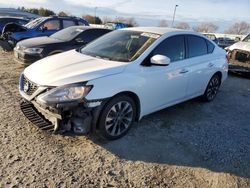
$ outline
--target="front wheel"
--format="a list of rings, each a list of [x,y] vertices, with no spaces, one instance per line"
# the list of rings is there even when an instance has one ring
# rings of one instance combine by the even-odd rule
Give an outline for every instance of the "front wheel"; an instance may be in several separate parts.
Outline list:
[[[136,110],[135,102],[129,97],[125,95],[121,95],[114,98],[105,105],[100,116],[99,123],[98,125],[101,136],[107,139],[112,140],[117,139],[123,136],[127,133],[134,121],[135,120]]]
[[[207,86],[205,93],[203,94],[203,98],[204,100],[209,102],[213,100],[215,99],[213,98],[215,98],[217,94],[221,84],[221,80],[219,76],[220,75],[215,74],[210,80]]]

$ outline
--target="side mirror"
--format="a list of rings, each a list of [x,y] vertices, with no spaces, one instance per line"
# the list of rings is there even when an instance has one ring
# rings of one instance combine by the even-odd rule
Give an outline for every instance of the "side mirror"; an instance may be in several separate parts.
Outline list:
[[[162,66],[168,66],[170,63],[170,58],[166,57],[168,56],[159,55],[155,55],[149,60],[151,61],[151,65]]]
[[[77,38],[75,39],[76,43],[85,43],[83,39],[81,38]]]

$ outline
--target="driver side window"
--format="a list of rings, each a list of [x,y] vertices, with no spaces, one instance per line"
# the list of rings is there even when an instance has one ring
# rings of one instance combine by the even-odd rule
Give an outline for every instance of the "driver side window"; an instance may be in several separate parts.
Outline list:
[[[157,46],[153,52],[153,55],[151,56],[158,55],[162,55],[166,56],[170,58],[171,62],[173,62],[185,59],[185,47],[184,36],[180,35],[178,36],[176,36],[170,37],[166,39]]]
[[[60,21],[58,20],[48,20],[50,21],[46,21],[40,28],[41,30],[45,29],[46,30],[60,30]]]

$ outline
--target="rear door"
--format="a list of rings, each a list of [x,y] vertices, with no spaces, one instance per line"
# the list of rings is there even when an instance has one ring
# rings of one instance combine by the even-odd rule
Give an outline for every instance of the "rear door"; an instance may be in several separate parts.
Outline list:
[[[199,95],[203,92],[207,85],[207,83],[211,77],[214,71],[214,58],[217,58],[212,54],[214,47],[214,45],[206,39],[202,37],[194,35],[186,35],[186,39],[187,57],[189,61],[189,80],[187,92],[187,96],[190,97]]]

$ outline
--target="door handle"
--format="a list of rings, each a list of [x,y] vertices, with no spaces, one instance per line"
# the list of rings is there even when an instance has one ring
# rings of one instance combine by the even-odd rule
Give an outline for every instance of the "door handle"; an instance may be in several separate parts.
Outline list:
[[[190,71],[186,70],[188,69],[183,69],[182,70],[181,69],[179,73],[181,74],[184,74]]]
[[[213,63],[209,63],[208,66],[209,67],[213,67],[215,65]]]

